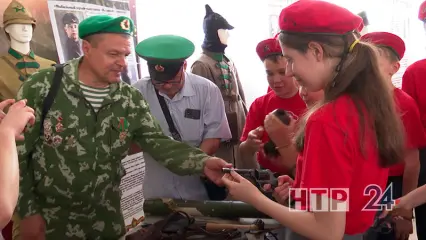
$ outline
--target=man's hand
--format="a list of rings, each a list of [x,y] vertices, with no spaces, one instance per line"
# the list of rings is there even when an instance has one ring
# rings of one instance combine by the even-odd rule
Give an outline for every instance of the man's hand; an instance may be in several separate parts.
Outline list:
[[[204,161],[204,173],[206,176],[208,178],[217,185],[219,186],[223,186],[224,185],[222,179],[222,178],[224,174],[222,170],[224,168],[232,168],[232,164],[228,163],[224,160],[216,157],[211,157]]]
[[[2,110],[0,114],[4,116],[0,124],[0,131],[11,131],[14,136],[16,140],[23,140],[24,138],[23,132],[25,128],[28,123],[34,124],[35,119],[34,110],[26,105],[26,100],[22,100],[15,103],[14,100],[6,100],[0,103],[0,110],[13,103],[6,115],[5,116]]]
[[[40,215],[34,215],[25,218],[21,220],[20,225],[20,236],[21,240],[44,240],[45,238],[45,233],[46,229],[45,222],[42,216]]]

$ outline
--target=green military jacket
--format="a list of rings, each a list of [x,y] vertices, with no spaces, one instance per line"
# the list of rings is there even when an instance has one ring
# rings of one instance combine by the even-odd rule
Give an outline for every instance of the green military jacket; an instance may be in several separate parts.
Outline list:
[[[32,51],[27,55],[22,54],[11,48],[10,48],[7,55],[0,56],[0,101],[11,98],[15,98],[18,91],[23,82],[32,74],[36,72],[40,69],[52,67],[51,66],[56,63],[47,59],[36,56]]]
[[[20,183],[20,194],[17,211],[21,218],[36,214],[41,214],[47,219],[57,217],[58,212],[78,211],[98,204],[120,213],[120,196],[119,185],[124,172],[120,161],[127,155],[131,142],[138,144],[142,149],[174,173],[182,175],[201,173],[203,166],[203,162],[208,156],[200,150],[191,147],[183,143],[175,141],[164,135],[158,123],[149,110],[148,104],[136,89],[126,84],[118,83],[110,85],[110,91],[97,114],[85,99],[80,89],[78,77],[78,67],[81,59],[75,59],[66,63],[61,85],[54,103],[47,115],[43,127],[44,135],[40,134],[40,119],[43,101],[50,88],[55,70],[54,67],[42,70],[32,75],[22,86],[18,93],[18,99],[27,99],[29,106],[33,107],[36,113],[36,124],[25,131],[25,141],[18,145],[21,178]],[[114,193],[108,194],[112,189]]]

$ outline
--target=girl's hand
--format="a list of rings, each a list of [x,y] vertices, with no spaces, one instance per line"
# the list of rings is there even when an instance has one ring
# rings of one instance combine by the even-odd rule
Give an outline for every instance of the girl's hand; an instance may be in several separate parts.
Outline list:
[[[223,176],[222,180],[229,192],[229,194],[232,198],[232,199],[245,202],[251,205],[253,205],[253,203],[258,196],[262,194],[256,186],[255,186],[249,181],[234,171],[231,171],[231,173],[228,173]]]

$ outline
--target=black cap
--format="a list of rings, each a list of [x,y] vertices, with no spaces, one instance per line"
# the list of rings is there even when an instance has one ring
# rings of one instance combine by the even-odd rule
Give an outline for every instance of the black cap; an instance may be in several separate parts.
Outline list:
[[[364,26],[368,26],[369,24],[369,23],[366,12],[364,11],[361,12],[357,15],[360,16],[362,18],[364,25]]]
[[[69,24],[75,23],[77,24],[79,23],[79,19],[77,17],[74,13],[68,13],[64,14],[64,15],[62,19],[64,25]]]
[[[172,80],[178,73],[182,67],[184,63],[184,61],[180,61],[172,62],[172,61],[161,63],[163,64],[153,63],[148,61],[147,63],[150,76],[151,79],[160,82],[166,82]]]
[[[216,35],[217,34],[217,30],[222,29],[232,30],[234,27],[228,23],[226,19],[224,18],[219,14],[214,12],[208,4],[205,5],[206,10],[206,14],[204,18],[203,25],[204,33],[207,34],[213,31]]]

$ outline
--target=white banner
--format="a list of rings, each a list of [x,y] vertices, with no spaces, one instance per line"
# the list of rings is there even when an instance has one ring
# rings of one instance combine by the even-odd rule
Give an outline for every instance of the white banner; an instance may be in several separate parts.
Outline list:
[[[126,171],[126,174],[123,178],[121,182],[120,188],[122,192],[122,198],[121,202],[122,212],[125,220],[126,230],[128,231],[137,226],[144,220],[144,216],[143,205],[144,201],[143,190],[143,183],[145,172],[145,163],[142,151],[141,153],[134,154],[127,157],[122,160],[122,163]]]
[[[108,7],[99,5],[72,0],[53,1],[49,0],[48,3],[48,7],[54,36],[59,59],[61,63],[65,62],[71,59],[78,57],[82,55],[81,46],[81,41],[78,37],[78,23],[88,17],[95,15],[109,15],[113,17],[124,16],[130,17],[129,0],[109,0]],[[122,72],[122,79],[126,81],[130,78],[130,83],[135,83],[138,79],[136,56],[134,50],[134,42],[131,40],[131,49],[133,50],[127,59],[129,68]],[[77,18],[77,23],[69,23],[69,19],[73,19]]]

